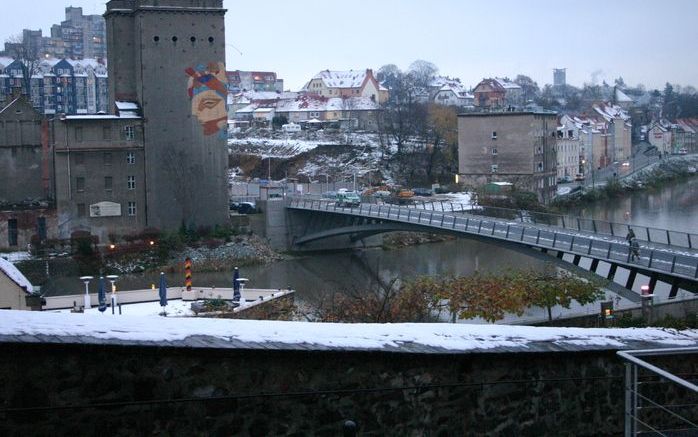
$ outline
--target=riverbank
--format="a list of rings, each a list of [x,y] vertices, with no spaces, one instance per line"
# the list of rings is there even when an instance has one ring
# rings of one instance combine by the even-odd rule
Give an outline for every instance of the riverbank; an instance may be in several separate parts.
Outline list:
[[[640,191],[650,189],[660,189],[667,183],[677,180],[698,176],[698,155],[689,155],[687,156],[672,156],[652,164],[626,177],[608,181],[602,186],[595,188],[587,188],[562,196],[556,197],[552,203],[552,207],[561,208],[591,203],[621,196],[626,192]]]
[[[136,273],[157,270],[171,272],[180,272],[184,270],[184,260],[189,257],[200,272],[214,272],[231,270],[235,266],[245,266],[269,263],[283,259],[282,255],[276,252],[262,239],[254,234],[234,236],[228,241],[216,239],[212,239],[197,242],[170,250],[160,250],[160,257],[155,251],[149,252],[140,252],[105,258],[105,266],[108,271],[119,274]]]

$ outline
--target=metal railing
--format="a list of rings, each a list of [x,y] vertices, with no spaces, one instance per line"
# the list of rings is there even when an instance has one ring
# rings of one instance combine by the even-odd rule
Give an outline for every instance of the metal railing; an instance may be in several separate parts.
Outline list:
[[[630,223],[620,223],[560,214],[467,204],[437,200],[433,201],[411,200],[399,205],[404,207],[435,211],[453,212],[466,211],[471,214],[517,221],[521,222],[554,226],[569,230],[624,237],[632,228],[638,240],[647,242],[687,248],[691,249],[698,248],[698,234],[637,225]],[[378,204],[380,199],[363,196],[361,202],[366,203]],[[321,198],[312,195],[311,198]]]
[[[677,251],[671,248],[642,245],[637,256],[632,253],[629,244],[621,237],[601,237],[594,232],[579,231],[574,228],[572,233],[566,228],[538,224],[531,221],[521,221],[513,219],[487,217],[483,218],[474,211],[459,212],[426,210],[412,206],[367,204],[351,207],[341,207],[331,201],[304,197],[288,198],[289,207],[357,215],[425,226],[456,232],[462,232],[481,235],[490,238],[522,243],[548,249],[560,250],[572,254],[602,259],[627,265],[632,265],[693,280],[698,279],[698,256],[694,253],[687,253],[684,249]]]
[[[682,356],[676,362],[694,362],[683,357],[684,355],[698,355],[698,347],[676,348],[645,350],[622,351],[616,352],[625,362],[625,415],[624,428],[626,437],[641,435],[672,436],[698,436],[698,386],[690,381],[644,360],[638,357]],[[691,368],[691,376],[695,376]]]

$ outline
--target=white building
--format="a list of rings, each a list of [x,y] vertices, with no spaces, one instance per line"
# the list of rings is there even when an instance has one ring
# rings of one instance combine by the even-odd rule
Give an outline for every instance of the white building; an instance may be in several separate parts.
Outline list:
[[[663,154],[668,154],[672,153],[672,132],[668,123],[663,123],[656,121],[649,125],[647,132],[647,139],[649,143],[657,148],[657,150]]]
[[[560,125],[558,126],[556,147],[557,153],[557,177],[559,181],[568,178],[573,179],[576,174],[583,173],[580,169],[581,160],[583,155],[580,137],[581,125],[568,115],[563,115],[559,121]]]

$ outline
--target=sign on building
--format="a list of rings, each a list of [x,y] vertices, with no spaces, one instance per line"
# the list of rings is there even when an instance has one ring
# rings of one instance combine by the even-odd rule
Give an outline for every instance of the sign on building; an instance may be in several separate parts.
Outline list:
[[[90,204],[90,217],[106,217],[121,216],[121,204],[107,201],[103,201],[95,204]]]

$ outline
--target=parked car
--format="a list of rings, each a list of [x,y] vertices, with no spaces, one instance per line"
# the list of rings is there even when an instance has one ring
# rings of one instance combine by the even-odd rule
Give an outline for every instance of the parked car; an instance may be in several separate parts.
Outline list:
[[[585,180],[585,176],[582,174],[576,174],[574,180],[577,181],[583,181]]]
[[[351,191],[339,190],[336,196],[336,206],[343,207],[343,206],[348,207],[356,207],[360,205],[361,201],[360,196],[355,192]]]
[[[622,167],[628,167],[630,166],[630,162],[629,161],[625,161],[622,163]]]
[[[337,192],[335,191],[327,191],[322,194],[322,198],[325,199],[335,200],[337,195]]]
[[[229,208],[231,211],[235,211],[240,214],[252,214],[257,212],[255,204],[251,202],[230,202]]]
[[[685,155],[689,152],[687,152],[687,148],[683,147],[685,148],[680,148],[678,152],[681,155]]]
[[[558,183],[569,183],[573,181],[573,179],[570,175],[566,175],[558,179]]]
[[[416,196],[431,196],[433,195],[433,191],[431,189],[427,188],[413,188],[412,191]]]

